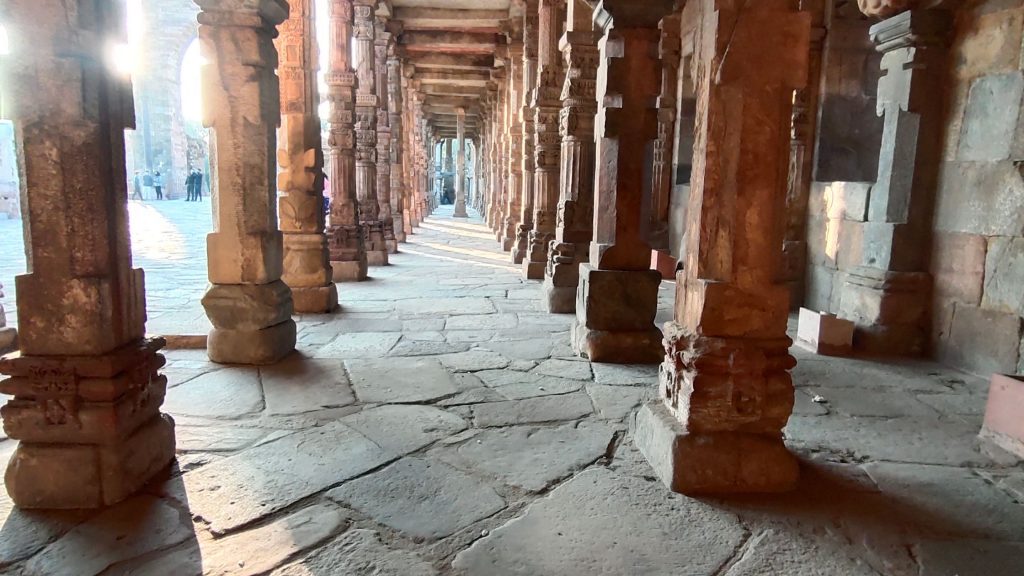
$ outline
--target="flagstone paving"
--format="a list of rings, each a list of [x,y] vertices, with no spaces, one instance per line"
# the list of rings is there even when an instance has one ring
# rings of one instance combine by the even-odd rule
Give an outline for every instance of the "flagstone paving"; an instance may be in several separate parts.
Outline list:
[[[201,574],[348,575],[765,575],[1019,576],[1024,556],[1024,473],[1017,461],[977,443],[986,384],[977,378],[927,362],[824,358],[794,349],[797,404],[785,436],[802,461],[801,486],[788,495],[693,499],[668,492],[631,442],[630,419],[642,402],[656,397],[658,367],[597,365],[573,356],[567,340],[573,317],[545,313],[539,283],[525,281],[477,218],[454,223],[443,209],[425,223],[385,268],[372,268],[369,282],[339,285],[340,313],[298,317],[298,352],[276,366],[258,368],[211,365],[202,350],[168,350],[166,411],[177,420],[178,460],[169,474],[129,501],[99,512],[19,512],[0,491],[0,574],[197,575]],[[205,288],[202,209],[166,203],[132,207],[164,222],[161,237],[146,237],[135,263],[146,267],[152,331],[203,330],[198,298]],[[670,318],[675,285],[664,283],[659,318]],[[155,263],[166,241],[182,259]],[[0,460],[8,459],[15,443],[0,436]]]

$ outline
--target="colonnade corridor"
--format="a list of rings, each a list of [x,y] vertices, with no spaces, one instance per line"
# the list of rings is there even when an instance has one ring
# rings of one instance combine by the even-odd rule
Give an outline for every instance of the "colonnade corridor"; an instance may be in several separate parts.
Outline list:
[[[798,488],[787,495],[696,499],[669,492],[633,443],[631,428],[638,406],[657,394],[658,367],[592,363],[573,354],[568,335],[574,315],[546,313],[541,283],[526,280],[478,217],[452,219],[452,206],[441,206],[416,229],[386,267],[374,267],[366,282],[337,284],[341,313],[297,316],[297,351],[280,363],[257,368],[210,363],[204,350],[166,350],[168,389],[163,409],[176,420],[177,462],[138,494],[105,510],[61,512],[19,511],[0,490],[0,567],[10,574],[234,574],[327,575],[528,574],[917,574],[969,574],[982,554],[986,575],[1016,574],[1024,516],[1013,502],[1020,471],[979,451],[975,437],[984,401],[982,380],[923,361],[878,362],[815,356],[795,348],[796,407],[784,436],[802,464]],[[659,322],[670,313],[675,284],[661,285]],[[0,439],[0,461],[8,461],[16,442]]]

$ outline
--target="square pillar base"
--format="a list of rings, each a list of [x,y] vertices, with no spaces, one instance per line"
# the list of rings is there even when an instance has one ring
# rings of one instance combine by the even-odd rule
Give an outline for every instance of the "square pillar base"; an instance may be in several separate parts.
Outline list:
[[[577,290],[576,312],[577,320],[570,335],[575,353],[596,362],[650,364],[659,364],[663,359],[662,333],[654,324],[657,308],[658,289],[661,281],[660,274],[652,270],[629,271],[596,269],[591,264],[582,264],[579,268],[580,281]]]
[[[18,336],[16,328],[6,327],[4,328],[0,328],[0,354],[4,354],[17,348]]]
[[[523,268],[523,278],[531,280],[543,280],[545,275],[545,270],[547,263],[546,261],[542,261],[524,260],[522,264]]]
[[[689,495],[759,493],[772,493],[789,491],[795,488],[799,475],[798,461],[786,448],[782,438],[739,432],[701,433],[689,433],[664,405],[659,402],[645,404],[636,415],[633,432],[634,442],[653,468],[656,474],[672,491]]]
[[[294,309],[294,313],[312,314],[329,313],[335,311],[338,305],[338,297],[336,285],[332,283],[326,286],[314,287],[292,287],[292,294]]]
[[[386,239],[387,252],[390,254],[394,254],[398,253],[398,245],[399,239],[398,241],[397,237],[393,239]]]
[[[351,261],[331,261],[334,282],[357,282],[366,280],[368,276],[368,264],[366,259],[362,259]]]
[[[1016,375],[992,374],[983,426],[979,435],[981,439],[986,440],[1019,457],[1024,459],[1024,421],[1020,418],[1024,410],[1024,376]]]
[[[175,456],[174,422],[169,416],[161,414],[154,417],[122,441],[112,444],[59,444],[20,442],[7,467],[5,478],[7,491],[15,505],[22,509],[84,509],[108,506],[124,500],[139,490],[172,462]]]
[[[368,249],[366,253],[367,263],[370,266],[385,266],[389,264],[388,250],[386,247],[382,249],[372,250]]]
[[[544,299],[549,313],[564,314],[574,314],[576,310],[576,298],[577,286],[556,286],[553,281],[552,276],[547,276],[544,281]]]
[[[883,271],[865,267],[857,267],[850,271],[843,286],[839,317],[855,323],[854,348],[871,353],[890,355],[919,356],[925,352],[928,342],[927,325],[930,319],[932,278],[928,273]]]
[[[207,351],[211,361],[224,364],[266,365],[275,363],[294,351],[296,342],[296,324],[291,318],[279,324],[258,330],[235,330],[214,328],[209,334]]]

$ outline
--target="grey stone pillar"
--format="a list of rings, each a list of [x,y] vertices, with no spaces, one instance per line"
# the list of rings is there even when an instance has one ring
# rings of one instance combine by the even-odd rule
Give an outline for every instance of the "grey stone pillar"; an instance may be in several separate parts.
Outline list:
[[[204,125],[212,129],[212,177],[215,229],[207,238],[208,272],[211,286],[201,301],[213,326],[208,341],[208,354],[212,361],[237,364],[263,364],[275,362],[294,350],[296,337],[291,290],[283,281],[283,239],[277,223],[275,174],[277,145],[276,130],[280,121],[279,81],[277,74],[277,53],[273,43],[277,26],[286,20],[290,9],[286,0],[196,0],[201,9],[199,39],[208,64],[203,67]]]
[[[466,161],[465,118],[465,109],[459,108],[457,111],[457,145],[455,195],[456,193],[454,212],[454,217],[466,218],[468,215],[466,209],[466,192],[465,188],[466,174]]]

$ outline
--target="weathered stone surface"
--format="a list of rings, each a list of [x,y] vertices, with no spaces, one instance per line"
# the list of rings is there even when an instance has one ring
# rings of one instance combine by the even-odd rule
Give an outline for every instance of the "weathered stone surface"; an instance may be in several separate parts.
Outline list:
[[[780,529],[770,529],[765,532],[754,536],[740,559],[725,572],[725,576],[750,576],[770,574],[801,576],[831,576],[841,574],[845,576],[873,576],[878,573],[862,559],[857,557],[849,547],[828,537],[817,537],[813,539],[790,530]]]
[[[463,352],[468,350],[470,346],[466,343],[453,343],[445,341],[440,342],[424,341],[417,341],[404,339],[392,349],[389,355],[394,357],[407,356],[431,356],[443,354],[451,354]]]
[[[270,576],[307,576],[332,574],[342,574],[354,576],[434,576],[438,574],[429,564],[410,552],[394,550],[382,543],[377,533],[367,530],[359,529],[349,531],[298,562],[294,563],[272,572]]]
[[[508,367],[510,360],[497,353],[489,350],[475,349],[463,353],[443,355],[438,358],[446,368],[455,372],[475,372],[485,370],[489,370],[502,369]]]
[[[658,383],[658,365],[634,365],[591,363],[591,367],[594,373],[594,381],[599,384],[636,386],[644,386]]]
[[[908,416],[915,417],[933,417],[937,416],[935,411],[918,401],[912,393],[896,391],[874,391],[868,392],[851,388],[835,388],[823,386],[812,386],[808,392],[822,397],[827,401],[829,409],[837,413],[853,416],[892,417]]]
[[[150,496],[136,496],[104,512],[71,530],[26,563],[23,571],[25,575],[82,576],[99,574],[113,564],[178,544],[192,537],[192,529],[186,517],[166,501]]]
[[[890,463],[872,463],[863,466],[885,495],[915,510],[912,519],[926,534],[941,536],[956,536],[980,539],[994,539],[1021,542],[1024,538],[1024,508],[985,479],[966,468]],[[968,509],[971,514],[963,514]]]
[[[452,377],[435,358],[391,358],[378,360],[354,360],[346,363],[354,391],[361,402],[406,403],[427,402],[455,394],[461,391]]]
[[[657,394],[657,388],[653,386],[644,387],[622,386],[614,386],[594,384],[586,384],[586,390],[597,410],[598,416],[604,419],[619,421],[627,416],[644,401],[654,398]]]
[[[582,388],[583,382],[579,381],[540,375],[533,373],[524,373],[507,370],[495,370],[476,373],[484,383],[508,399],[513,400],[574,392]]]
[[[593,377],[590,362],[581,360],[573,360],[551,359],[539,364],[532,372],[537,374],[557,377],[578,380],[591,380]]]
[[[357,509],[380,523],[400,531],[412,538],[434,540],[446,537],[458,530],[489,516],[505,507],[505,502],[495,491],[474,478],[443,463],[412,457],[402,459],[374,473],[349,482],[329,492],[328,497]]]
[[[784,432],[789,445],[800,448],[825,450],[833,453],[850,454],[869,459],[955,466],[974,465],[988,465],[991,461],[978,451],[975,435],[977,431],[976,425],[933,418],[899,418],[888,420],[873,418],[853,418],[838,416],[815,417],[805,416],[792,416]]]
[[[489,299],[485,298],[434,298],[399,300],[396,304],[396,310],[404,319],[440,315],[484,315],[493,313],[497,311]]]
[[[1024,94],[1024,75],[1020,72],[1000,74],[984,76],[975,80],[971,86],[967,105],[964,115],[957,159],[964,161],[996,161],[1008,158],[1011,148]]]
[[[936,232],[933,238],[931,269],[933,276],[935,294],[941,298],[947,298],[967,304],[977,305],[981,303],[982,295],[982,285],[990,275],[986,273],[986,254],[987,246],[986,239],[980,235]]]
[[[981,569],[985,576],[1016,576],[1020,571],[1020,559],[1024,553],[1024,543],[1016,542],[997,542],[978,540],[957,541],[941,540],[929,540],[914,545],[914,554],[920,567],[920,576],[942,576],[948,574],[958,574],[965,575]]]
[[[510,399],[496,390],[488,388],[476,388],[456,395],[456,396],[438,401],[436,405],[444,407],[462,406],[487,402],[498,402]]]
[[[984,307],[1024,315],[1024,297],[1019,289],[1024,280],[1024,238],[1015,238],[995,237],[988,240],[988,253],[981,270],[976,272],[979,283],[984,277],[984,299],[980,302]]]
[[[266,430],[258,428],[248,428],[235,425],[227,426],[187,426],[179,425],[174,428],[178,452],[235,452],[251,445],[268,434]]]
[[[532,398],[520,400],[474,405],[472,414],[476,425],[480,427],[503,426],[507,425],[571,420],[587,416],[593,412],[593,407],[588,396],[582,391],[564,395]]]
[[[263,407],[262,389],[257,369],[238,368],[230,370],[220,370],[204,374],[181,385],[168,390],[164,406],[167,411],[173,415],[183,415],[216,418],[234,418],[260,411]]]
[[[321,427],[299,432],[269,443],[263,444],[185,474],[183,478],[191,511],[209,523],[214,533],[227,532],[269,515],[327,487],[375,468],[398,456],[384,450],[361,434],[339,422]]]
[[[265,413],[269,415],[281,415],[300,414],[327,408],[335,408],[349,405],[356,402],[343,364],[340,360],[326,359],[311,359],[295,354],[275,365],[261,368],[259,372],[262,384],[266,406]]]
[[[936,345],[936,356],[943,361],[979,374],[1002,373],[1014,373],[1018,365],[1022,326],[1021,317],[1016,313],[1008,313],[965,305],[957,305],[954,311],[948,339],[939,341]]]
[[[1024,198],[1024,180],[1020,176],[1019,169],[1008,162],[991,163],[971,162],[945,162],[941,164],[940,192],[936,194],[935,228],[939,230],[978,234],[989,236],[1016,236],[1024,229],[1024,213],[1009,207],[1019,206]],[[1004,206],[1008,209],[992,210],[992,206]]]
[[[467,428],[467,423],[461,418],[443,410],[427,406],[413,405],[384,405],[341,418],[341,422],[358,431],[387,451],[397,454],[404,454],[415,451],[437,440],[457,433]]]
[[[491,330],[504,330],[516,328],[518,320],[515,314],[501,313],[503,314],[470,315],[456,316],[448,318],[445,325],[445,330],[478,330],[482,329]]]
[[[599,573],[664,575],[713,573],[731,556],[743,538],[743,529],[735,517],[698,501],[670,494],[659,484],[597,468],[578,475],[529,508],[525,515],[509,522],[456,556],[452,566],[461,574],[556,574],[569,576]]]
[[[401,333],[373,332],[342,334],[328,344],[318,349],[315,354],[315,358],[377,358],[382,357],[395,346],[401,337]]]
[[[458,445],[436,449],[429,453],[458,468],[488,475],[508,484],[532,491],[539,491],[583,468],[605,455],[615,432],[614,426],[603,423],[585,422],[578,425],[566,425],[550,428],[520,426],[484,431]]]
[[[496,352],[508,358],[526,360],[541,360],[546,359],[551,355],[552,343],[548,338],[534,338],[527,340],[500,340],[490,341],[482,345],[482,347]]]

